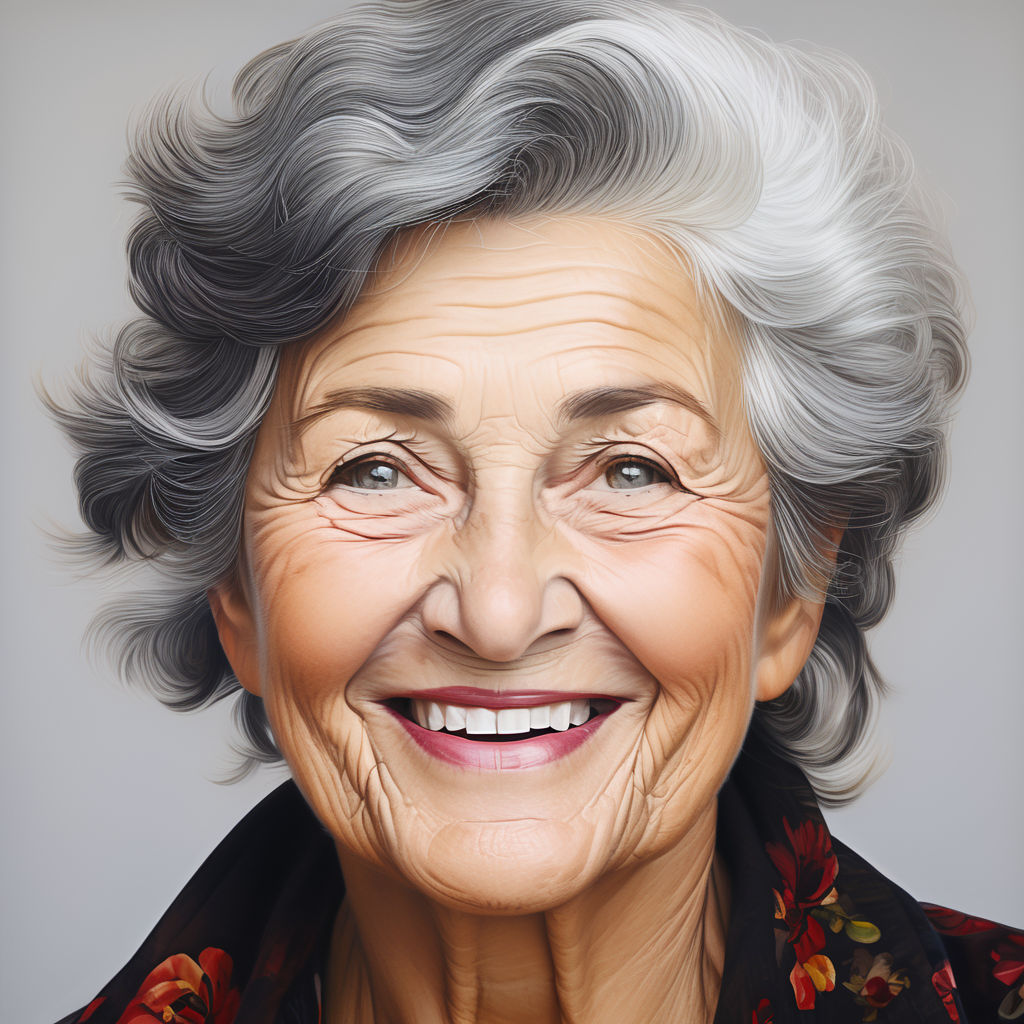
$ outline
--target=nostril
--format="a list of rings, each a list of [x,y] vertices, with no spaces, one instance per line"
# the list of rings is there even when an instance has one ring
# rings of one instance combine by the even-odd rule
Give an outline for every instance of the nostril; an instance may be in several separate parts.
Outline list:
[[[472,653],[471,647],[451,633],[445,630],[439,629],[430,630],[433,639],[460,652]]]
[[[549,631],[546,635],[550,637],[555,637],[559,638],[572,636],[576,630],[576,626],[569,626],[560,628]]]

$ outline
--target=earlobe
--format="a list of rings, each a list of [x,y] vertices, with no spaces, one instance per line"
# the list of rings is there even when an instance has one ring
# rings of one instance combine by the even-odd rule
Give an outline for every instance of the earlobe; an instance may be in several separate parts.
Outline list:
[[[235,675],[244,689],[260,697],[260,681],[258,649],[254,615],[243,585],[236,575],[232,578],[208,590],[207,597],[216,626],[222,647]]]

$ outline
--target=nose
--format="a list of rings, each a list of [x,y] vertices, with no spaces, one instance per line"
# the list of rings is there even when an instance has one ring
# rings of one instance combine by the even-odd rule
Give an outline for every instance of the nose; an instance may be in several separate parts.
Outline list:
[[[444,560],[447,564],[442,576],[426,595],[422,608],[423,626],[441,643],[468,649],[479,658],[494,662],[509,662],[561,643],[582,624],[585,604],[578,590],[564,575],[567,551],[554,526],[541,522],[528,497],[505,494],[479,495],[465,523],[452,534]]]

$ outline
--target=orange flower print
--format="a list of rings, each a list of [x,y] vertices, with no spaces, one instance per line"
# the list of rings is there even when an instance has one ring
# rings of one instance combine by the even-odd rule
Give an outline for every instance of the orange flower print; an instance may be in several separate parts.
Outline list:
[[[229,985],[233,965],[231,957],[222,950],[210,947],[200,953],[198,963],[185,953],[169,956],[150,973],[116,1024],[152,1024],[157,1021],[167,1024],[233,1024],[240,1000],[239,992]]]
[[[816,954],[809,957],[806,962],[796,964],[790,974],[790,981],[795,995],[798,1008],[802,1010],[814,1008],[815,1000],[817,992],[832,992],[835,987],[836,973],[834,965],[826,955]]]
[[[886,952],[873,957],[865,949],[859,949],[853,954],[850,980],[843,986],[853,993],[855,1001],[865,1008],[862,1020],[867,1023],[877,1020],[879,1011],[900,994],[910,983],[906,973],[894,968],[892,956]]]

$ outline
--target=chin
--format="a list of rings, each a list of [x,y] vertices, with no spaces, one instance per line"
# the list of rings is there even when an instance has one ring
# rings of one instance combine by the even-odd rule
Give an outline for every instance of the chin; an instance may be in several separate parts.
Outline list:
[[[396,866],[401,874],[426,896],[452,908],[480,913],[514,915],[544,912],[562,904],[591,885],[607,859],[596,854],[594,829],[561,821],[530,819],[494,822],[455,822],[442,828],[424,844],[415,844],[418,857],[396,857]]]

